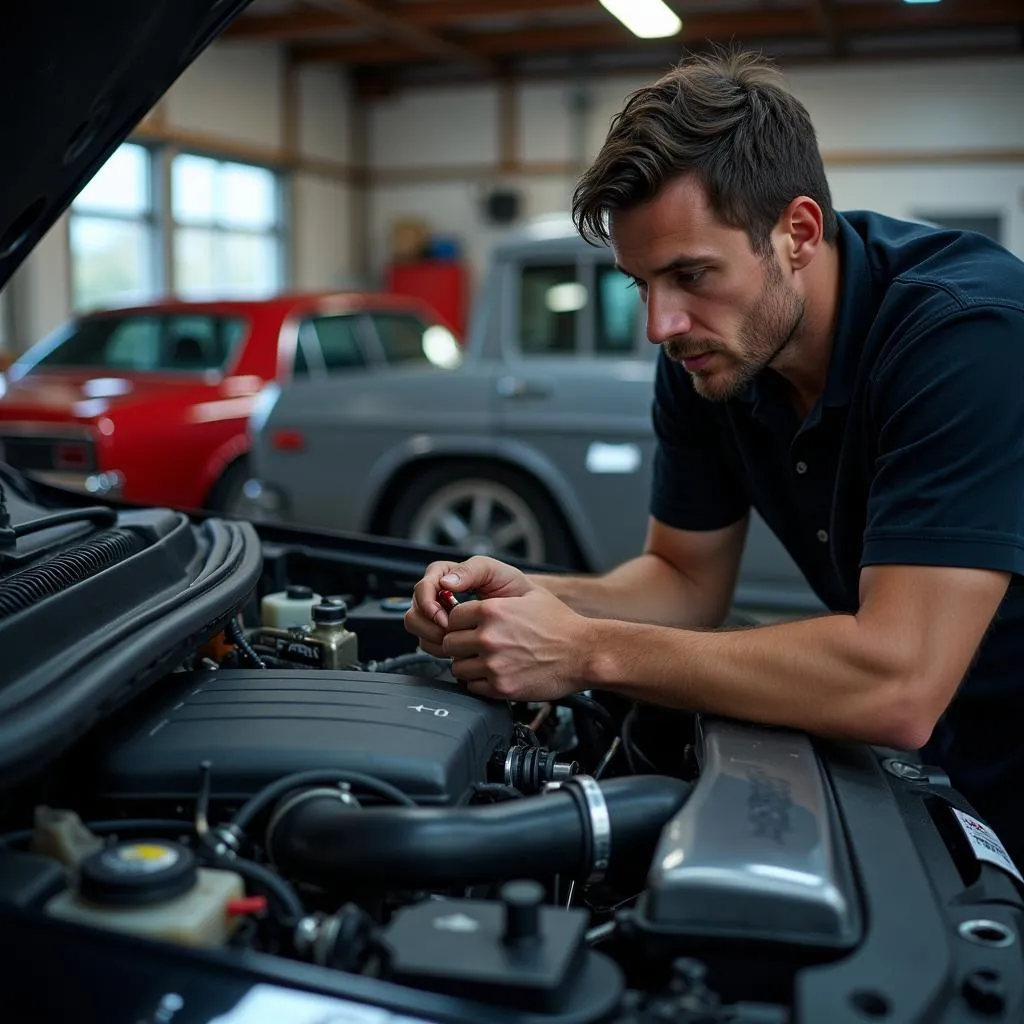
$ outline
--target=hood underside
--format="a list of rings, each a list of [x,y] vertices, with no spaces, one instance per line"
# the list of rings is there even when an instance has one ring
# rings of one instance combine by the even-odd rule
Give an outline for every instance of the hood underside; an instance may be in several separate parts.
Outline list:
[[[0,17],[0,141],[4,155],[0,165],[0,288],[97,170],[185,69],[251,0],[35,0],[30,3],[8,3]]]

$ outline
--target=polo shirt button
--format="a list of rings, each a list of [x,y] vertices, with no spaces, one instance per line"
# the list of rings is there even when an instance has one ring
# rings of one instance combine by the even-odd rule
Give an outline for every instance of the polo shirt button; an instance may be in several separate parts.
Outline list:
[[[817,531],[816,536],[818,541],[822,543],[827,543],[829,539],[829,535],[827,531],[823,529]]]
[[[802,475],[806,473],[808,468],[807,464],[802,461],[796,462],[795,469],[796,473]]]

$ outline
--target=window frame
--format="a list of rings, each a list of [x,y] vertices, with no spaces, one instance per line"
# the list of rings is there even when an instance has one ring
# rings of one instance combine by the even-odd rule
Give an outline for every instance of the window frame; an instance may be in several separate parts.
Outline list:
[[[291,235],[290,212],[287,201],[288,191],[285,172],[273,165],[199,149],[168,148],[165,164],[166,183],[165,192],[166,197],[165,226],[167,233],[167,272],[168,290],[183,300],[176,277],[175,240],[179,230],[195,229],[212,232],[216,235],[246,235],[257,238],[271,238],[275,243],[275,267],[277,280],[271,294],[285,292],[291,283]],[[173,189],[174,161],[180,157],[195,157],[213,162],[218,165],[234,165],[254,168],[269,172],[273,180],[272,190],[276,216],[271,231],[229,225],[218,219],[216,213],[211,221],[180,221],[175,217]],[[195,301],[209,301],[212,296],[203,296]]]
[[[162,147],[128,138],[109,155],[108,160],[123,146],[130,146],[143,152],[145,157],[146,210],[141,214],[126,214],[107,210],[83,208],[75,197],[69,206],[66,220],[67,274],[67,288],[68,308],[74,316],[109,307],[77,304],[75,290],[75,264],[77,256],[73,242],[73,227],[76,220],[103,220],[119,224],[144,225],[147,231],[151,279],[143,290],[149,292],[150,298],[138,301],[140,305],[154,300],[166,289],[168,269],[166,265],[163,235],[166,225],[162,169]]]
[[[329,381],[339,374],[373,370],[383,364],[383,354],[379,350],[375,331],[367,321],[367,310],[352,311],[322,310],[311,309],[305,311],[296,318],[296,344],[292,359],[291,371],[293,380],[312,380]],[[315,330],[314,320],[343,317],[354,320],[353,333],[365,360],[363,366],[350,368],[344,371],[329,369],[319,338]],[[307,371],[304,375],[295,375],[296,355],[301,348],[306,361]],[[304,330],[307,326],[313,330],[312,337]]]
[[[581,258],[577,255],[555,251],[550,254],[525,255],[509,262],[512,277],[509,290],[512,316],[504,320],[510,326],[507,336],[507,343],[517,358],[530,361],[539,360],[576,359],[594,354],[588,341],[587,326],[592,324],[592,270],[587,260]],[[560,265],[571,266],[575,272],[575,281],[587,289],[587,301],[583,308],[574,312],[573,350],[569,352],[527,351],[523,346],[522,312],[523,306],[523,281],[526,270],[532,267],[555,267]]]
[[[505,287],[506,303],[500,310],[503,325],[501,348],[506,357],[518,360],[594,359],[604,361],[639,358],[645,352],[648,345],[641,328],[639,306],[634,318],[631,347],[617,351],[598,350],[596,346],[598,297],[597,286],[599,268],[608,267],[614,271],[614,262],[597,252],[582,254],[556,251],[550,253],[522,255],[508,261],[505,268],[507,274]],[[557,266],[563,264],[576,267],[576,281],[587,289],[587,304],[576,312],[575,343],[574,351],[568,353],[528,352],[523,349],[521,316],[523,273],[529,267]]]
[[[383,341],[379,332],[375,317],[389,317],[402,318],[417,322],[421,329],[421,337],[431,327],[436,325],[443,326],[437,319],[430,320],[423,317],[416,311],[410,310],[376,308],[365,310],[363,314],[366,320],[367,335],[372,335],[373,343],[378,355],[380,365],[388,368],[415,365],[429,366],[433,365],[424,353],[422,361],[405,360],[393,361],[389,358]]]
[[[653,348],[647,340],[642,325],[642,304],[638,294],[634,309],[631,327],[631,342],[629,347],[620,350],[598,349],[596,345],[599,327],[598,312],[599,306],[603,308],[598,286],[601,269],[607,268],[611,274],[620,276],[626,281],[626,277],[616,266],[614,261],[593,258],[589,260],[593,301],[587,304],[592,308],[589,354],[597,359],[606,360],[638,357],[649,348]]]
[[[77,208],[74,199],[68,209],[64,231],[67,260],[64,287],[70,314],[76,316],[95,310],[114,307],[77,305],[75,293],[75,252],[72,242],[72,222],[77,217],[100,218],[123,223],[145,223],[148,229],[150,263],[152,271],[148,289],[151,298],[140,301],[139,305],[149,304],[164,295],[179,296],[174,263],[175,234],[179,226],[203,226],[177,223],[173,215],[172,168],[174,159],[181,155],[199,156],[221,163],[232,163],[268,170],[274,177],[274,198],[277,216],[273,233],[253,230],[253,234],[265,237],[272,233],[276,243],[277,292],[285,292],[291,287],[293,276],[293,249],[290,175],[286,169],[272,163],[238,159],[228,154],[200,148],[182,148],[172,143],[129,138],[120,143],[144,150],[147,160],[146,182],[148,195],[147,212],[142,216]],[[245,229],[227,228],[228,233],[246,233]]]

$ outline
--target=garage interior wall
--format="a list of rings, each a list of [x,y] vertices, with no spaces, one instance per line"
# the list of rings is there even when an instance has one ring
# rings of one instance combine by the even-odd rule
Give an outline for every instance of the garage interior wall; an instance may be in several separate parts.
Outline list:
[[[492,245],[509,227],[489,224],[482,205],[488,193],[500,187],[520,194],[520,219],[567,210],[576,175],[599,148],[610,120],[628,93],[655,75],[461,86],[422,86],[379,99],[356,101],[342,68],[307,64],[290,76],[283,52],[273,46],[227,42],[215,44],[184,74],[140,128],[138,138],[234,159],[287,165],[290,281],[297,288],[331,288],[363,279],[380,284],[388,258],[391,227],[398,218],[422,218],[436,235],[457,238],[478,284]],[[1004,244],[1024,258],[1024,57],[796,67],[787,71],[789,85],[808,107],[817,129],[838,208],[868,207],[899,216],[972,216],[1000,218]],[[69,312],[69,258],[66,216],[45,237],[0,300],[7,348],[22,348],[64,320]],[[365,118],[367,187],[358,191],[350,179],[360,154],[353,152],[353,118]]]
[[[1003,243],[1024,258],[1024,59],[1014,57],[791,68],[785,73],[790,87],[809,109],[819,137],[838,209],[870,208],[897,216],[998,216],[1002,219]],[[525,217],[567,210],[577,169],[598,151],[611,118],[631,90],[654,79],[650,77],[611,76],[598,82],[530,83],[514,87],[511,153],[502,151],[499,86],[423,88],[375,101],[369,109],[370,205],[370,247],[374,269],[379,271],[387,261],[390,224],[400,217],[421,217],[441,236],[458,236],[478,281],[492,243],[505,229],[487,224],[481,200],[497,186],[518,191]]]
[[[347,77],[341,68],[312,65],[301,67],[290,84],[284,54],[277,47],[242,43],[218,43],[210,47],[183,75],[140,126],[134,138],[170,149],[201,152],[234,160],[287,168],[285,183],[290,285],[303,289],[332,288],[350,282],[352,272],[351,187],[349,182],[351,102]],[[67,213],[50,230],[4,290],[2,304],[7,314],[6,347],[19,351],[64,321],[70,313],[70,272]],[[289,114],[289,88],[294,88],[293,112]]]

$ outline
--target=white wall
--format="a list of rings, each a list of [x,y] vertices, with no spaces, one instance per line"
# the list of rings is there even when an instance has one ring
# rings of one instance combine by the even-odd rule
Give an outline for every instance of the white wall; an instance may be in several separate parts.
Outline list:
[[[281,143],[283,59],[278,48],[266,45],[214,44],[203,53],[168,91],[164,100],[166,122],[176,128],[186,129],[257,145],[276,146]]]
[[[400,93],[374,106],[369,128],[369,162],[372,167],[390,167],[414,164],[425,166],[477,164],[488,166],[494,163],[498,153],[497,90],[492,86],[432,88]]]
[[[460,238],[477,282],[494,241],[505,230],[487,225],[482,200],[495,186],[518,190],[525,217],[567,209],[576,175],[601,144],[610,120],[629,92],[651,78],[614,76],[588,83],[558,82],[526,83],[517,89],[516,157],[524,173],[499,173],[499,94],[496,86],[423,87],[368,103],[368,168],[381,176],[366,198],[367,239],[353,213],[352,186],[317,167],[315,161],[353,162],[351,120],[355,102],[344,75],[336,67],[304,67],[299,78],[298,148],[308,163],[291,177],[293,285],[300,288],[334,287],[348,283],[366,255],[378,279],[387,261],[390,229],[396,219],[413,216],[427,220],[436,234]],[[921,210],[1003,214],[1010,249],[1024,257],[1024,162],[927,162],[928,154],[1024,149],[1024,58],[794,68],[787,75],[790,86],[812,112],[839,207],[867,207],[905,217]],[[203,55],[168,92],[162,110],[166,128],[279,152],[285,143],[282,104],[284,65],[280,50],[258,44],[220,43]],[[6,299],[15,307],[15,347],[40,337],[69,315],[69,285],[66,220],[59,221],[11,283]],[[927,157],[918,164],[897,164],[882,158],[916,153]],[[872,165],[850,163],[849,154],[878,156]]]
[[[292,231],[294,286],[299,289],[314,290],[341,287],[350,282],[357,263],[352,221],[352,187],[340,179],[299,170],[292,177]],[[348,78],[336,67],[309,66],[302,69],[299,79],[299,104],[298,149],[303,156],[351,165],[352,113],[353,98]]]
[[[352,101],[347,79],[339,69],[313,66],[302,69],[299,78],[298,152],[309,164],[291,175],[290,201],[292,286],[302,289],[333,288],[350,280],[353,266],[353,245],[351,235],[351,186],[328,170],[318,169],[315,160],[346,164],[350,158],[350,114]],[[261,153],[278,156],[285,147],[283,97],[285,67],[281,50],[271,46],[228,42],[210,46],[170,89],[159,106],[163,131],[184,138],[183,149],[191,136],[251,148],[253,160]],[[14,337],[0,343],[19,350],[49,332],[70,315],[69,259],[66,215],[51,229],[5,290],[5,300],[14,308]]]
[[[788,85],[809,109],[817,130],[838,207],[866,207],[904,217],[922,207],[952,213],[1002,213],[1010,248],[1024,258],[1024,163],[936,163],[928,154],[948,155],[981,150],[1024,150],[1024,58],[798,67],[787,72]],[[399,217],[414,216],[426,218],[437,234],[460,236],[478,280],[499,229],[489,227],[481,213],[480,197],[498,182],[520,190],[526,216],[567,209],[576,173],[494,176],[498,158],[498,97],[495,88],[429,88],[376,101],[370,109],[371,170],[413,172],[422,180],[373,185],[370,198],[370,250],[378,273],[386,261],[390,224]],[[518,89],[518,159],[528,165],[580,165],[598,151],[612,118],[630,92],[652,78],[611,76],[586,86],[584,113],[576,114],[580,88],[571,82],[526,84]],[[922,162],[906,165],[889,162],[916,152],[924,155]],[[873,164],[852,166],[850,156],[875,158]],[[445,171],[461,164],[458,179]]]

